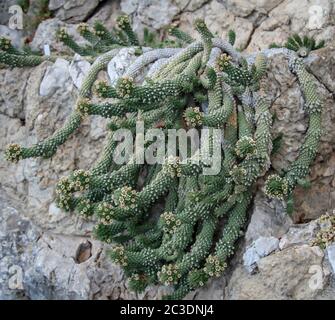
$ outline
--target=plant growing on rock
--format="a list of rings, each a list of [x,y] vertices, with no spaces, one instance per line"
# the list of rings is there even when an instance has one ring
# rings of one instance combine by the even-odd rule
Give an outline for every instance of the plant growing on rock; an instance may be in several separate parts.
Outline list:
[[[169,29],[169,34],[177,38],[174,44],[182,44],[181,48],[169,48],[170,40],[155,46],[159,49],[144,48],[133,30],[128,17],[122,16],[117,19],[117,27],[111,32],[98,22],[92,28],[86,24],[79,25],[78,30],[89,44],[80,47],[64,28],[58,31],[59,40],[92,63],[79,91],[77,101],[66,123],[49,138],[30,147],[13,144],[8,146],[6,153],[7,160],[15,162],[32,157],[52,157],[60,146],[78,129],[84,119],[92,115],[110,118],[109,133],[101,156],[89,171],[77,170],[60,180],[56,187],[56,199],[59,207],[67,211],[74,211],[97,222],[94,232],[97,238],[111,244],[110,256],[114,262],[122,266],[132,288],[141,292],[148,285],[158,283],[174,287],[175,291],[165,298],[180,299],[191,290],[204,285],[212,278],[222,276],[247,220],[247,211],[252,199],[254,185],[258,178],[264,176],[271,166],[272,137],[271,132],[272,116],[269,110],[270,106],[263,91],[261,79],[267,71],[266,58],[274,49],[286,54],[290,69],[298,77],[309,120],[309,127],[297,158],[283,175],[270,174],[265,184],[265,193],[270,197],[291,201],[293,189],[308,175],[309,168],[315,157],[321,133],[321,118],[322,104],[315,89],[314,80],[305,68],[303,59],[291,48],[270,49],[248,57],[234,49],[235,33],[231,30],[228,41],[214,37],[203,20],[197,19],[194,24],[201,40],[195,40],[174,26]],[[208,128],[210,142],[215,140],[214,129],[221,129],[223,155],[219,174],[205,176],[204,171],[209,164],[204,160],[193,164],[194,154],[185,160],[179,157],[181,151],[174,157],[168,157],[163,164],[136,163],[136,153],[122,165],[115,162],[113,156],[121,142],[115,140],[114,135],[118,128],[126,128],[135,133],[136,119],[142,119],[145,128],[159,128],[163,131],[182,128]],[[134,48],[138,56],[113,86],[105,82],[96,82],[97,75],[124,46]],[[13,67],[35,66],[45,61],[57,58],[28,54],[15,49],[8,40],[1,40],[0,62]],[[147,76],[143,81],[136,81],[138,74],[149,69]],[[209,142],[208,157],[212,156],[215,151]],[[164,203],[163,210],[157,209],[156,203]],[[145,148],[151,147],[153,141],[146,141]]]

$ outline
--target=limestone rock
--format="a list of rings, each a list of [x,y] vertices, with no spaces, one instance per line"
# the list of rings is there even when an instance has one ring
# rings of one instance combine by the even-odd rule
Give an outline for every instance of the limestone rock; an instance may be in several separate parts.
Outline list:
[[[311,247],[307,245],[302,245],[288,248],[284,250],[260,259],[257,263],[259,273],[250,276],[242,267],[237,267],[234,271],[226,290],[226,299],[309,299],[313,299],[323,290],[327,282],[327,272],[324,272],[322,264],[324,255],[322,251],[317,247]]]
[[[113,265],[106,254],[107,247],[98,241],[83,237],[62,235],[43,231],[22,215],[22,207],[18,210],[7,200],[0,197],[0,239],[1,243],[0,252],[0,299],[7,299],[67,299],[83,300],[92,299],[158,299],[169,292],[169,289],[156,286],[152,286],[139,296],[129,291],[123,273],[119,267]]]
[[[316,223],[312,221],[312,222],[305,224],[300,224],[291,226],[287,233],[280,239],[279,248],[282,250],[291,246],[298,245],[306,244],[310,244],[313,239],[317,233],[318,227],[317,223]]]
[[[101,1],[102,0],[49,0],[49,10],[55,13],[58,18],[64,21],[69,21],[73,23],[75,22],[79,22],[83,21],[92,14]]]
[[[174,4],[174,1],[170,0],[163,1],[155,0],[148,1],[144,0],[123,0],[121,3],[121,10],[127,14],[132,16],[133,20],[134,30],[142,30],[144,25],[149,26],[157,30],[167,26],[171,23],[174,18],[181,10]]]
[[[228,31],[231,29],[235,30],[237,34],[235,47],[243,49],[247,46],[250,37],[253,31],[253,23],[243,18],[234,16],[231,12],[227,10],[225,5],[216,0],[214,0],[196,10],[193,12],[186,12],[181,15],[179,25],[181,29],[189,33],[195,37],[199,37],[195,31],[193,26],[193,22],[195,18],[203,18],[211,31],[217,34],[221,37],[227,37]]]
[[[15,0],[0,0],[0,25],[7,25],[11,16],[9,13],[9,8],[14,5],[17,5],[17,1]]]
[[[72,80],[77,89],[80,89],[82,83],[90,68],[91,64],[87,61],[83,59],[80,55],[76,54],[75,55],[69,67],[69,73]]]
[[[76,25],[71,24],[67,24],[59,19],[54,17],[53,19],[49,19],[42,22],[38,27],[34,36],[33,40],[30,45],[33,50],[39,50],[43,51],[44,45],[49,45],[51,49],[51,54],[55,54],[55,52],[67,52],[73,54],[73,52],[57,39],[56,34],[57,30],[63,27],[65,27],[67,31],[75,40],[79,44],[87,44],[86,40],[83,39],[78,33],[76,29]]]
[[[247,245],[249,245],[261,237],[272,237],[279,238],[286,233],[289,228],[292,224],[292,221],[286,213],[282,203],[276,200],[272,200],[265,198],[262,193],[257,193],[256,198],[255,196],[253,207],[251,211],[251,219],[245,234],[245,238]]]
[[[68,70],[69,66],[69,62],[63,59],[58,58],[54,64],[46,69],[46,72],[40,85],[39,94],[41,96],[50,96],[55,93],[57,89],[60,89],[66,86],[71,86],[72,84],[70,80],[70,76]]]
[[[127,67],[136,59],[135,53],[135,49],[133,48],[124,48],[120,50],[120,51],[109,63],[107,68],[110,81],[112,85],[116,85],[116,80],[125,72]]]
[[[120,1],[104,1],[106,2],[102,2],[96,10],[95,14],[90,17],[87,22],[90,24],[92,24],[97,20],[101,21],[106,27],[107,29],[111,30],[115,24],[116,19],[121,13],[120,5]]]
[[[333,244],[327,247],[327,255],[330,263],[332,267],[332,271],[334,275],[335,273],[335,244]]]
[[[12,45],[17,48],[22,47],[23,43],[22,38],[22,32],[19,30],[13,30],[6,26],[7,25],[1,25],[0,23],[0,36],[6,37],[11,39]]]
[[[250,273],[254,271],[257,263],[261,258],[266,256],[278,249],[279,241],[277,238],[273,237],[260,237],[255,241],[248,247],[243,255],[243,263],[246,268]]]
[[[329,24],[333,24],[332,17],[334,8],[331,0],[304,0],[300,1],[290,0],[286,0],[282,1],[263,1],[266,6],[269,4],[270,11],[267,12],[266,18],[259,21],[259,25],[255,31],[247,49],[253,51],[266,48],[270,43],[274,42],[284,44],[288,36],[294,33],[307,34],[316,36],[319,34],[323,33],[323,31]],[[257,3],[260,1],[251,1]],[[300,9],[304,7],[304,11]]]

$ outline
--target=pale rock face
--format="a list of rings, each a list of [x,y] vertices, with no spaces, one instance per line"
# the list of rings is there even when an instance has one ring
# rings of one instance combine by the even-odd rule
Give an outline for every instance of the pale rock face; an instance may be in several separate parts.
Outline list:
[[[49,96],[55,93],[56,89],[61,89],[72,85],[69,72],[68,73],[69,66],[69,62],[63,59],[58,58],[55,63],[51,66],[47,68],[46,72],[42,81],[40,85],[39,96]],[[41,119],[42,120],[43,116]]]
[[[334,8],[331,0],[303,0],[301,1],[289,0],[277,1],[276,5],[267,13],[267,18],[260,21],[260,25],[256,28],[252,38],[248,47],[248,50],[252,51],[266,48],[272,41],[280,44],[284,44],[288,36],[294,33],[307,34],[317,36],[325,31],[323,31],[329,24],[333,24],[332,17]]]
[[[194,19],[199,18],[203,18],[211,31],[221,37],[227,37],[227,33],[231,28],[237,32],[236,42],[235,47],[243,49],[246,47],[250,37],[253,31],[253,24],[246,19],[235,16],[229,11],[226,8],[223,4],[218,1],[213,0],[193,12],[186,12],[181,15],[180,20],[180,28],[185,31],[190,33],[195,37],[199,37],[195,31],[193,25]]]
[[[312,222],[305,224],[300,224],[291,226],[287,233],[280,239],[279,246],[280,250],[282,250],[291,246],[298,245],[306,244],[310,244],[316,235],[318,228],[318,227],[317,223],[316,223],[312,221]]]
[[[127,68],[136,58],[135,53],[135,49],[133,48],[124,48],[120,50],[120,51],[109,63],[107,69],[111,85],[115,85],[118,78],[122,75],[123,75]]]
[[[254,242],[261,237],[270,237],[279,238],[283,236],[287,231],[292,224],[292,220],[290,218],[286,213],[283,205],[280,201],[273,199],[267,199],[263,194],[259,193],[255,197],[252,210],[251,219],[245,234],[246,245],[250,245]]]
[[[75,85],[78,90],[81,86],[83,81],[89,70],[91,65],[88,61],[84,60],[80,55],[76,54],[75,55],[69,67],[69,73],[74,85]]]
[[[43,50],[44,45],[49,45],[51,50],[51,54],[55,54],[55,52],[69,52],[72,56],[72,52],[58,40],[56,36],[57,30],[64,27],[67,31],[74,39],[79,45],[87,44],[87,41],[80,36],[77,31],[75,25],[71,24],[67,24],[57,18],[52,18],[54,19],[49,19],[44,21],[39,25],[37,29],[33,40],[30,47],[34,50]]]
[[[100,0],[50,0],[49,5],[49,10],[55,12],[56,16],[62,20],[71,22],[73,23],[82,21],[89,17],[99,4],[102,1]]]
[[[121,3],[121,11],[127,14],[132,16],[135,30],[143,30],[143,25],[150,26],[157,30],[170,24],[175,16],[180,12],[180,9],[176,6],[172,0],[161,1],[157,0],[148,1],[146,0],[123,0]]]
[[[317,247],[311,247],[307,245],[290,247],[261,259],[257,263],[258,269],[258,273],[251,275],[246,272],[243,268],[237,267],[234,271],[226,289],[226,299],[278,299],[282,300],[291,299],[313,299],[317,297],[327,285],[328,271],[323,269],[323,261],[324,253]]]
[[[335,244],[331,244],[333,245],[328,246],[326,252],[327,250],[327,255],[332,268],[332,271],[334,275],[335,273]]]
[[[0,240],[2,245],[0,249],[0,299],[69,299],[81,300],[94,299],[158,299],[169,292],[168,289],[156,286],[152,286],[139,296],[130,292],[124,276],[120,268],[112,264],[106,254],[106,247],[100,242],[75,235],[61,235],[43,231],[23,216],[22,212],[13,208],[11,203],[0,197]]]
[[[250,273],[254,271],[255,270],[257,266],[257,262],[263,257],[264,257],[268,255],[277,249],[278,249],[279,241],[277,238],[273,237],[260,237],[250,245],[246,250],[243,256],[243,263],[246,268]]]
[[[14,30],[9,28],[8,26],[0,24],[0,36],[10,38],[12,42],[12,45],[18,48],[22,46],[22,32],[18,30]]]

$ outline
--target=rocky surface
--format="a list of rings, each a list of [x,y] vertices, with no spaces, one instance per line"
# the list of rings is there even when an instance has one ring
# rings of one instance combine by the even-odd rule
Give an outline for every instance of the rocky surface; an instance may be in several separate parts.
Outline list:
[[[54,13],[56,17],[64,21],[75,22],[73,23],[83,21],[92,15],[92,14],[102,0],[49,0],[49,10]]]
[[[140,31],[145,27],[162,31],[172,22],[186,31],[192,31],[192,20],[202,16],[212,30],[223,36],[232,28],[237,32],[237,46],[247,52],[263,49],[273,42],[283,43],[290,33],[307,31],[318,39],[328,40],[327,47],[311,54],[306,62],[316,78],[318,90],[323,98],[324,104],[323,122],[324,132],[318,155],[310,175],[311,189],[296,188],[295,197],[295,212],[291,219],[286,215],[283,202],[265,199],[262,190],[262,180],[250,214],[250,221],[226,275],[189,294],[189,299],[316,299],[335,298],[334,269],[334,245],[324,250],[309,246],[319,227],[314,219],[335,207],[335,135],[332,124],[335,120],[335,43],[331,41],[335,30],[335,7],[332,0],[272,0],[268,1],[218,0],[173,0],[163,1],[128,0],[116,1],[56,0],[50,2],[49,8],[57,16],[41,23],[31,44],[33,49],[42,49],[45,44],[51,45],[51,51],[66,50],[54,37],[57,27],[64,26],[81,42],[85,42],[75,31],[77,22],[86,20],[91,24],[97,17],[110,27],[120,10],[131,15],[135,28]],[[28,145],[45,138],[62,125],[73,106],[81,80],[90,65],[76,57],[72,63],[60,59],[53,63],[45,63],[34,69],[0,69],[0,193],[0,298],[85,299],[157,299],[163,295],[162,288],[152,287],[139,297],[130,292],[121,270],[110,263],[104,245],[91,238],[92,224],[73,215],[63,213],[53,202],[54,185],[59,178],[77,168],[88,169],[98,156],[104,139],[106,122],[102,118],[93,117],[85,122],[78,132],[50,159],[25,160],[13,166],[3,160],[3,150],[8,143],[16,142]],[[282,146],[274,156],[273,167],[279,171],[285,168],[297,155],[307,124],[297,81],[289,71],[283,55],[276,55],[270,58],[264,88],[271,102],[274,116],[274,137],[282,135]],[[120,61],[112,61],[109,67],[112,77],[124,71],[124,65],[134,58],[126,51]],[[10,33],[17,46],[21,44],[21,34],[0,25],[0,34]]]
[[[281,209],[277,205],[277,211],[269,212],[267,228],[268,237],[264,237],[261,229],[255,228],[254,224],[258,224],[257,216],[259,208],[263,207],[266,199],[262,197],[256,197],[252,217],[247,229],[247,233],[252,230],[252,238],[255,239],[250,247],[247,239],[240,249],[240,253],[236,258],[236,262],[229,276],[228,284],[225,289],[225,299],[231,300],[240,299],[278,299],[282,300],[291,299],[335,299],[334,282],[334,275],[326,250],[310,245],[320,227],[317,222],[313,221],[305,224],[295,225],[287,216],[286,227],[279,231],[271,228],[271,221],[275,227]],[[257,258],[250,264],[251,260],[246,260],[250,256]],[[254,257],[249,252],[256,248]]]

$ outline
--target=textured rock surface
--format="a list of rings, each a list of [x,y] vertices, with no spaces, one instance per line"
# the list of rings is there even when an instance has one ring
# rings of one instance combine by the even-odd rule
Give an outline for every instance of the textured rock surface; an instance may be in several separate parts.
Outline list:
[[[322,265],[324,254],[318,247],[311,247],[307,245],[289,248],[261,259],[257,262],[258,273],[254,275],[250,275],[241,267],[236,268],[229,282],[226,292],[226,299],[311,299],[316,298],[320,291],[322,291],[327,284],[329,270],[324,270]],[[316,285],[313,281],[313,274],[319,271],[320,281]]]
[[[279,241],[277,238],[273,237],[260,237],[255,241],[253,242],[251,246],[248,247],[243,256],[243,263],[249,272],[253,272],[256,267],[257,262],[263,257],[267,256],[268,255],[277,249],[278,249]]]
[[[310,176],[311,189],[298,188],[295,193],[295,213],[291,220],[285,213],[283,202],[265,199],[262,193],[262,180],[251,211],[251,218],[243,239],[226,275],[189,294],[188,299],[280,299],[335,298],[334,277],[331,273],[334,259],[333,246],[324,251],[308,245],[318,229],[314,222],[296,225],[292,222],[308,222],[335,207],[335,132],[332,127],[335,120],[335,45],[333,40],[335,29],[335,6],[332,0],[250,0],[190,0],[147,1],[143,0],[95,1],[78,0],[72,1],[50,0],[50,8],[57,17],[44,21],[38,28],[32,43],[32,49],[42,49],[45,44],[51,44],[51,51],[66,49],[55,38],[56,29],[65,25],[71,34],[82,43],[86,42],[75,31],[76,25],[69,23],[87,20],[91,24],[97,17],[110,28],[114,25],[114,18],[121,10],[131,15],[135,29],[141,31],[144,27],[161,30],[172,22],[193,33],[192,21],[197,17],[203,17],[212,31],[224,36],[230,28],[237,32],[237,47],[251,51],[265,48],[273,41],[283,43],[291,32],[304,33],[307,27],[309,34],[328,40],[327,47],[312,54],[308,60],[309,68],[316,78],[318,90],[324,99],[325,109],[323,116],[324,132],[319,152]],[[3,160],[3,150],[8,143],[15,142],[27,145],[45,138],[62,125],[66,116],[71,112],[80,82],[88,64],[77,58],[71,63],[59,59],[55,64],[45,63],[34,69],[0,70],[1,87],[0,92],[0,241],[0,298],[87,299],[157,299],[163,295],[162,288],[154,287],[137,296],[128,291],[126,282],[121,270],[109,262],[104,245],[90,238],[92,224],[74,215],[66,214],[57,208],[53,201],[54,185],[59,178],[76,168],[88,168],[98,157],[105,134],[105,121],[97,116],[87,120],[74,136],[58,152],[52,159],[23,161],[12,166]],[[283,135],[282,146],[274,157],[273,167],[280,171],[296,158],[307,123],[297,82],[288,69],[283,55],[275,55],[269,60],[268,75],[264,82],[264,89],[272,103],[272,111],[275,116],[274,136]],[[250,247],[255,249],[254,273],[250,274],[243,264],[243,256]],[[257,251],[253,246],[265,239],[273,239],[274,250]],[[119,64],[111,63],[110,69],[122,73],[125,62],[129,63],[133,57],[128,56]],[[15,44],[21,44],[20,33],[14,32]],[[0,26],[0,34],[11,32],[6,26]]]
[[[62,21],[57,18],[52,18],[54,19],[49,19],[44,21],[39,25],[37,29],[33,40],[31,46],[33,50],[43,50],[44,44],[48,44],[52,50],[58,51],[62,51],[69,52],[68,48],[58,41],[57,42],[56,33],[59,28],[66,27],[68,33],[78,42],[76,43],[83,44],[87,42],[80,36],[76,30],[76,25],[66,23]]]
[[[332,268],[332,272],[335,274],[335,244],[332,245],[327,248],[327,252],[328,258]]]
[[[49,10],[56,13],[54,14],[62,20],[73,22],[79,22],[84,20],[92,14],[101,1],[102,0],[49,0]]]
[[[86,237],[61,235],[45,231],[35,225],[23,215],[23,211],[15,209],[9,201],[0,196],[0,239],[1,243],[0,254],[0,299],[128,299],[151,299],[161,297],[167,290],[157,287],[151,287],[139,296],[127,290],[127,284],[120,268],[112,264],[106,254],[106,248],[99,242]]]

